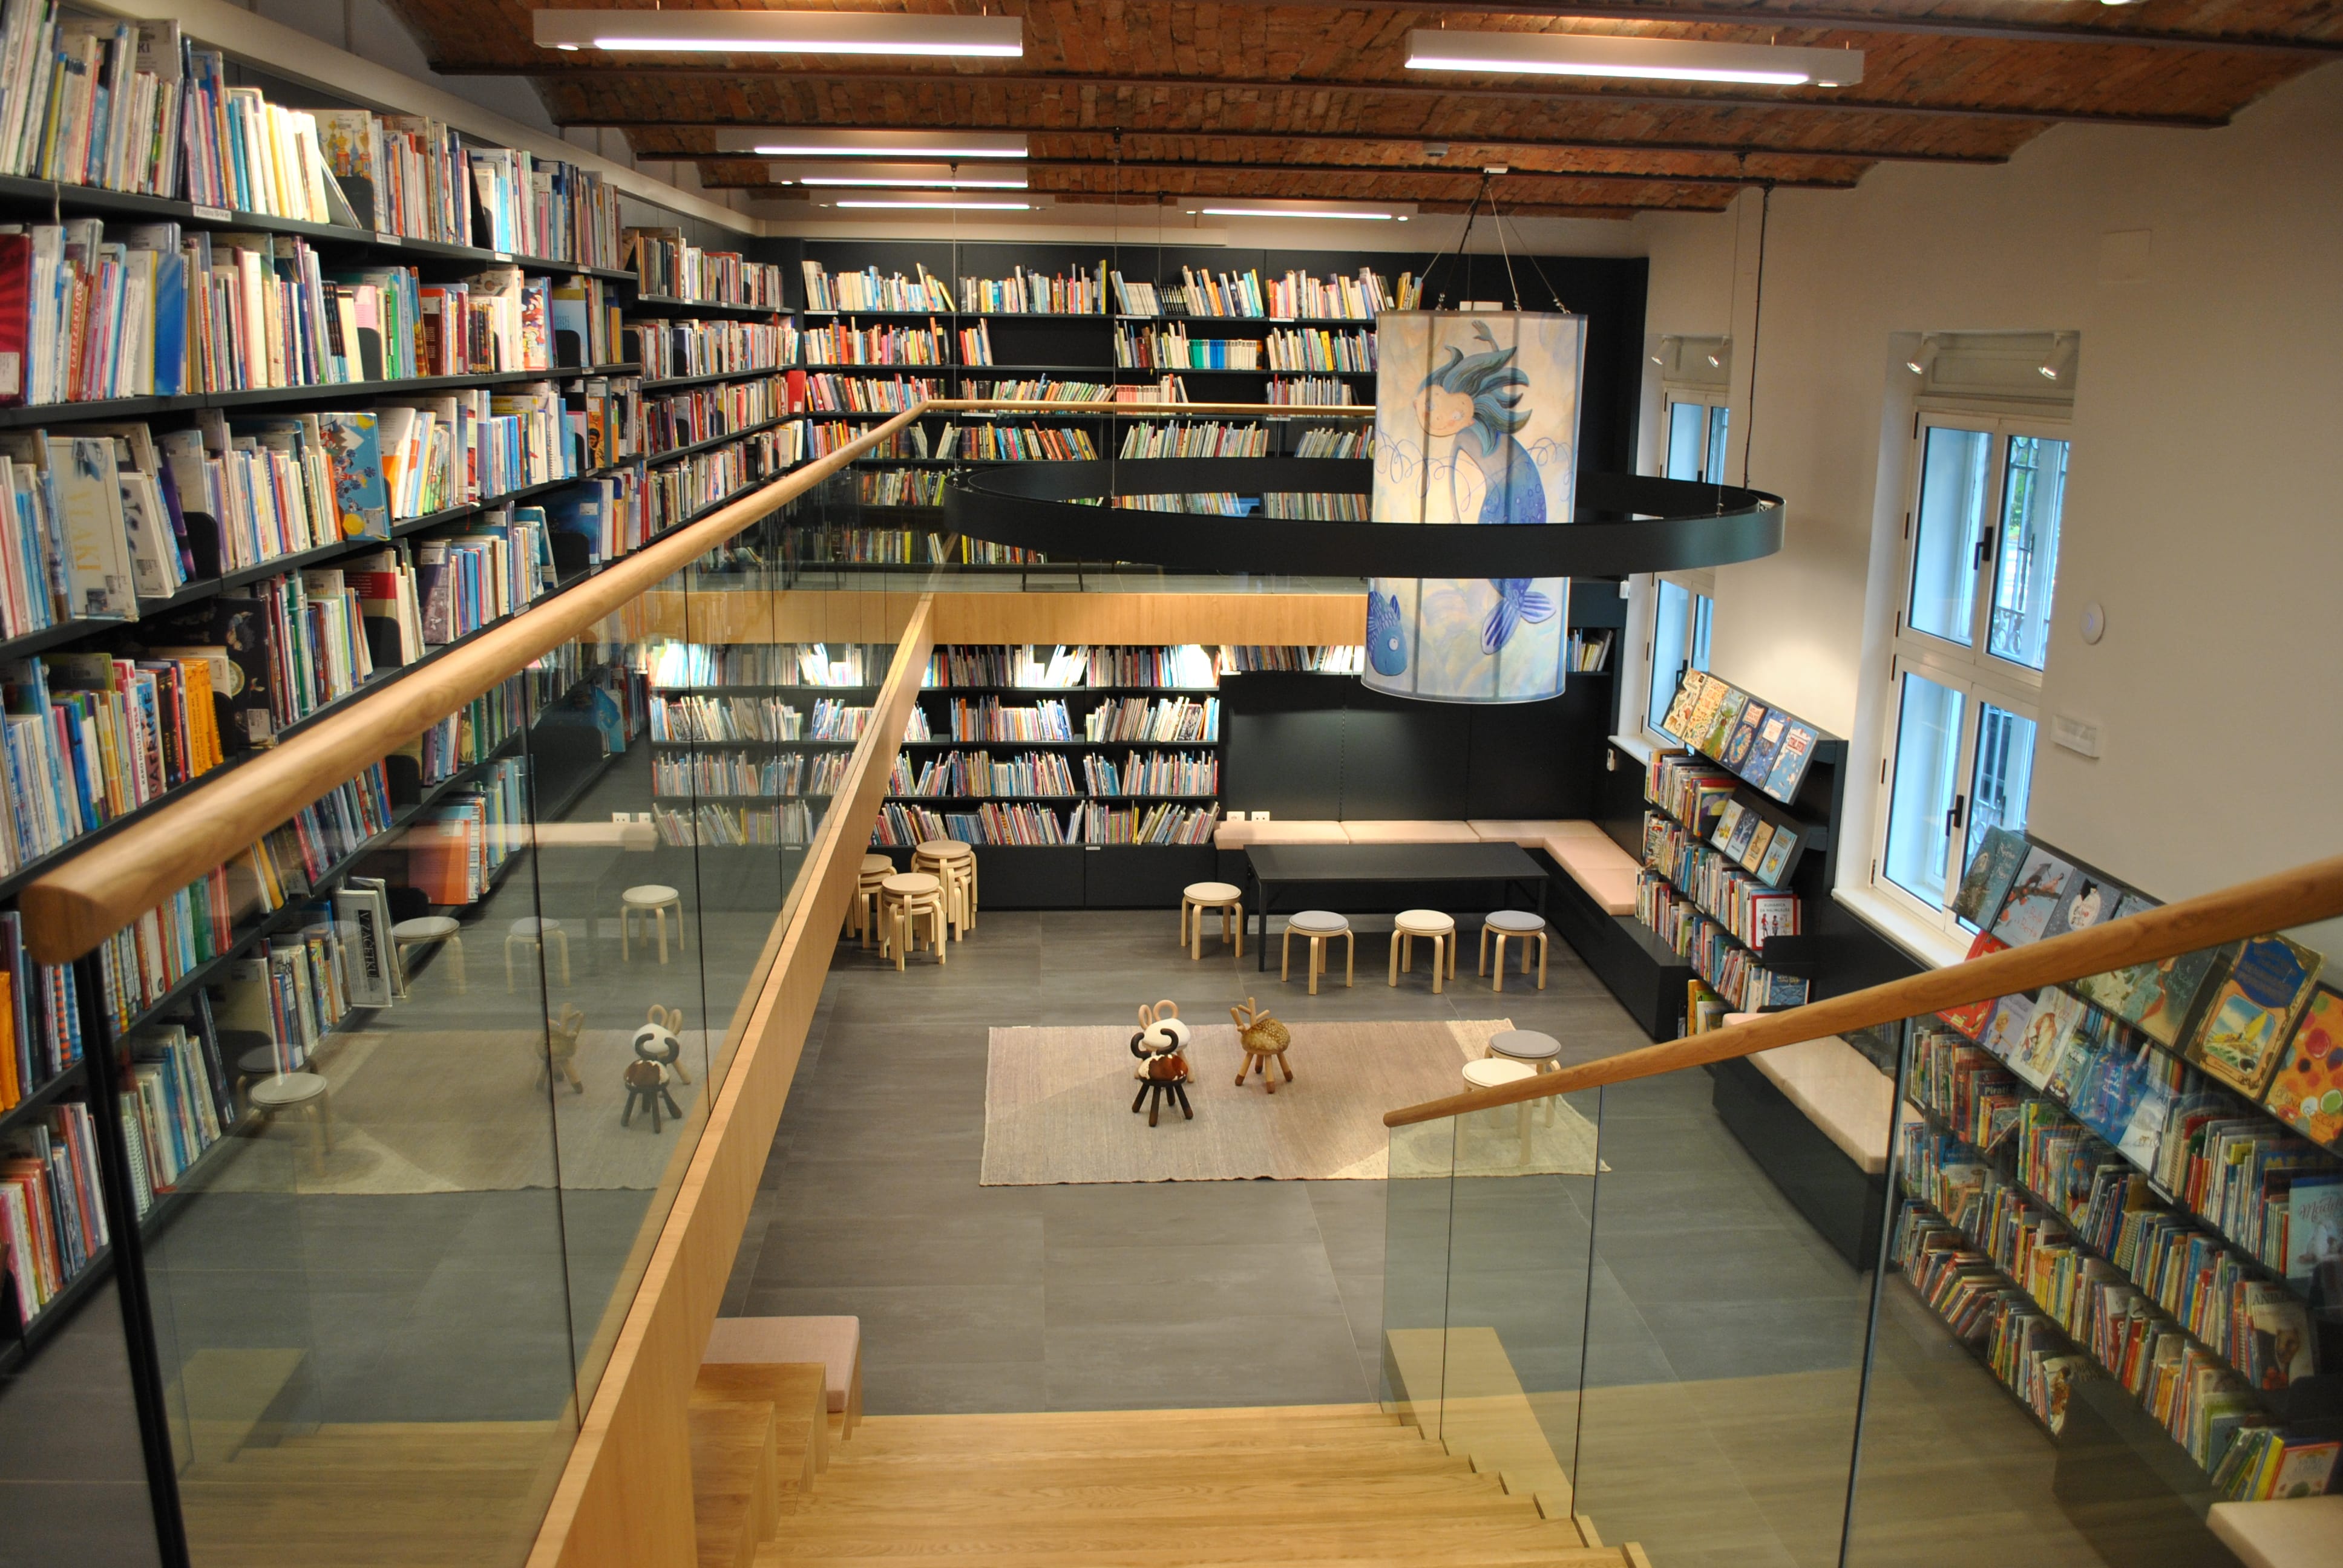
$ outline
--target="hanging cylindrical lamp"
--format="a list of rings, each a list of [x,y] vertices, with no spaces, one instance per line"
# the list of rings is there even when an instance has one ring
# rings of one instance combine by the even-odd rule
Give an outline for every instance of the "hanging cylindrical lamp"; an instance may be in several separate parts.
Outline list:
[[[1386,312],[1379,317],[1373,517],[1380,523],[1471,526],[1565,524],[1572,521],[1586,319],[1576,315],[1469,310]],[[1568,578],[1369,580],[1366,686],[1396,696],[1455,702],[1513,703],[1558,697],[1564,688],[1568,661]]]

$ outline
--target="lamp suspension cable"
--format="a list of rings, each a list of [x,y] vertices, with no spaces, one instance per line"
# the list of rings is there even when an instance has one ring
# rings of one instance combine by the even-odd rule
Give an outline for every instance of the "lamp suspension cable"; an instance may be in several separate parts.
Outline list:
[[[1755,407],[1766,244],[1773,182],[1769,180],[1761,185],[1761,218],[1757,251],[1749,352],[1748,411],[1744,422],[1744,459],[1743,487],[1747,489],[1750,480],[1751,455],[1754,447]]]

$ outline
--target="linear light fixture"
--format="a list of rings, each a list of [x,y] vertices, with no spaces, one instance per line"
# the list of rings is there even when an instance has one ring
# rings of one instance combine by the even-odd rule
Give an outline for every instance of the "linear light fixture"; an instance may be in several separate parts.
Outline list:
[[[1034,210],[1035,204],[1027,201],[969,198],[920,196],[895,198],[840,199],[826,204],[843,209],[898,210],[925,210],[1026,211]]]
[[[1182,207],[1190,216],[1296,219],[1336,219],[1407,222],[1414,210],[1412,205],[1360,204],[1332,201],[1190,197],[1197,206]]]
[[[860,163],[851,159],[833,162],[773,163],[768,168],[774,182],[814,187],[904,187],[952,190],[966,189],[1025,190],[1029,185],[1024,168],[979,166],[972,168],[948,163]]]
[[[554,9],[534,12],[534,41],[540,46],[567,51],[581,50],[1019,57],[1024,53],[1021,19],[898,14],[744,10]]]
[[[1407,65],[1413,69],[1785,85],[1845,86],[1861,81],[1865,56],[1861,51],[1718,43],[1626,35],[1525,32],[1493,33],[1418,29],[1410,32]]]
[[[826,158],[1021,159],[1029,155],[1024,134],[964,132],[943,129],[930,131],[860,130],[810,126],[778,126],[719,132],[717,145],[718,153]]]

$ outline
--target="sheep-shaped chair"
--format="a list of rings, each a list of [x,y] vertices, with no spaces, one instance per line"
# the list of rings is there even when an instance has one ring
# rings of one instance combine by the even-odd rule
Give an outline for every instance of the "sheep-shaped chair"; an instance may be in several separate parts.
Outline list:
[[[1192,1120],[1193,1113],[1184,1088],[1190,1075],[1185,1052],[1191,1037],[1188,1026],[1179,1019],[1177,1006],[1166,999],[1151,1007],[1143,1004],[1137,1010],[1141,1029],[1131,1037],[1130,1050],[1139,1064],[1133,1072],[1141,1086],[1131,1109],[1135,1115],[1145,1103],[1150,1127],[1157,1125],[1161,1103],[1175,1097],[1186,1119]]]

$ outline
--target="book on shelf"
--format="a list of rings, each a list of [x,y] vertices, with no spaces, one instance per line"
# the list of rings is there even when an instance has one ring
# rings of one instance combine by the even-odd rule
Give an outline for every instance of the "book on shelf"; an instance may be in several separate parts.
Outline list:
[[[800,363],[803,337],[793,321],[767,322],[645,317],[624,322],[624,357],[636,363],[646,378],[657,379],[742,373],[787,367]]]
[[[0,1251],[15,1289],[20,1328],[28,1323],[76,1278],[110,1241],[100,1186],[90,1108],[71,1101],[52,1107],[0,1140]]]
[[[991,280],[965,275],[960,280],[960,298],[970,313],[1004,314],[1101,315],[1107,293],[1107,266],[1102,259],[1096,272],[1046,275],[1017,266],[1010,277]],[[952,308],[948,301],[941,308]]]
[[[199,988],[191,999],[186,1018],[145,1026],[124,1038],[122,1044],[131,1082],[122,1096],[135,1115],[126,1115],[137,1210],[144,1215],[157,1194],[176,1191],[186,1172],[236,1121],[233,1082],[206,993]]]
[[[899,272],[882,276],[874,266],[857,272],[831,275],[820,262],[807,260],[800,263],[809,310],[857,312],[939,312],[950,315],[959,308],[946,281],[929,273],[922,264],[915,263],[915,276],[908,277]]]
[[[5,42],[0,42],[0,172],[165,197],[178,194],[183,142],[180,132],[186,87],[183,42],[176,21],[132,22],[58,17],[53,5],[22,0],[6,9]]]
[[[2322,982],[2315,988],[2264,1097],[2270,1112],[2292,1129],[2329,1150],[2343,1150],[2343,991]]]
[[[41,965],[33,960],[24,946],[21,915],[14,910],[0,911],[0,1036],[5,1036],[5,1050],[0,1052],[0,1111],[7,1111],[81,1060],[83,1044],[76,979],[72,967]]]
[[[782,309],[782,273],[779,266],[749,261],[734,251],[708,251],[686,242],[679,229],[669,227],[628,227],[621,233],[621,250],[626,258],[617,265],[634,267],[641,293],[679,300],[767,308]]]

